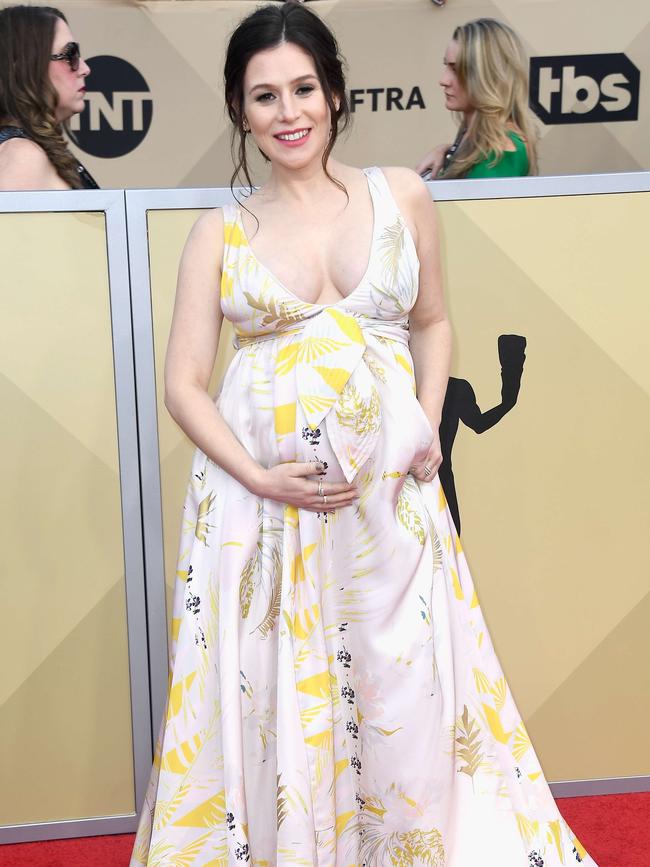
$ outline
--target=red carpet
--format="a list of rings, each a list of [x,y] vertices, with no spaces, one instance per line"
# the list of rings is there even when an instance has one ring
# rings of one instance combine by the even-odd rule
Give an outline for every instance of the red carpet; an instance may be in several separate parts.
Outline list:
[[[586,848],[600,867],[650,867],[650,792],[630,795],[597,796],[586,798],[559,799],[558,804],[565,818]],[[12,845],[0,846],[0,867],[128,867],[134,835],[115,835]],[[483,867],[510,867],[510,865],[483,865]]]

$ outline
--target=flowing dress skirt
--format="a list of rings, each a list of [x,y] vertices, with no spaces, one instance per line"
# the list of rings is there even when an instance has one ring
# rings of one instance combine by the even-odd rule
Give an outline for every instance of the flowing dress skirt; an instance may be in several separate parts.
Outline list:
[[[593,863],[558,812],[496,656],[439,481],[420,485],[408,471],[425,452],[432,432],[413,394],[409,350],[389,340],[369,337],[365,360],[374,378],[382,413],[376,448],[355,479],[361,494],[357,506],[319,515],[257,498],[200,453],[195,455],[185,507],[172,626],[172,673],[168,705],[131,865],[223,867],[242,864],[335,867],[430,865],[437,867],[555,867]],[[312,431],[294,401],[291,420],[282,415],[287,404],[274,373],[292,337],[280,338],[241,349],[230,367],[219,400],[220,411],[244,446],[266,467],[287,459],[326,461],[328,482],[343,479],[324,424]],[[357,425],[373,425],[373,419],[356,413]],[[294,431],[280,452],[283,428]]]

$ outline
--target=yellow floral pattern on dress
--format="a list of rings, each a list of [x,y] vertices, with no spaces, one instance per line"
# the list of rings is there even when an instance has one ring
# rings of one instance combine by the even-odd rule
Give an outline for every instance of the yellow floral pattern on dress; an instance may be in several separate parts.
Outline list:
[[[216,401],[220,412],[243,446],[266,468],[287,461],[319,461],[327,465],[325,481],[355,480],[360,498],[354,507],[317,515],[254,496],[198,451],[192,467],[185,505],[171,633],[169,697],[130,867],[290,867],[464,867],[481,864],[509,867],[565,867],[594,864],[558,813],[494,650],[438,478],[422,486],[408,473],[429,448],[432,430],[417,400],[408,337],[408,314],[417,298],[419,267],[414,242],[380,169],[365,170],[375,216],[368,270],[355,291],[335,305],[308,304],[281,284],[257,258],[248,241],[237,206],[224,207],[224,252],[220,295],[223,312],[233,325],[239,347]]]

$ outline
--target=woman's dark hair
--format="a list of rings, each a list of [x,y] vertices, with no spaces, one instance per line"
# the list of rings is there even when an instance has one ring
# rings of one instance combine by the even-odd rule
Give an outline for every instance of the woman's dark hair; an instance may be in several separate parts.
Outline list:
[[[348,125],[350,117],[342,58],[334,35],[318,16],[296,0],[288,0],[281,4],[270,4],[259,8],[240,22],[229,40],[224,70],[225,98],[228,113],[233,125],[231,136],[231,148],[235,167],[231,180],[231,188],[242,173],[250,190],[253,187],[247,162],[243,107],[244,99],[244,78],[247,66],[252,57],[259,52],[287,43],[294,44],[309,54],[313,61],[331,115],[331,135],[322,157],[323,168],[328,177],[338,186],[343,186],[328,174],[327,162],[338,136]]]
[[[74,189],[82,186],[77,168],[77,163],[64,138],[62,125],[56,119],[57,94],[49,79],[48,71],[57,20],[67,21],[64,14],[54,7],[18,5],[0,9],[0,122],[19,125],[30,139],[42,147],[60,177]]]

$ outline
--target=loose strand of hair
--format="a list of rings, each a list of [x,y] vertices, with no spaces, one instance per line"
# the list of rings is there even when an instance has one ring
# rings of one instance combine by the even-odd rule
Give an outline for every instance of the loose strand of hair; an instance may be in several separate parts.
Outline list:
[[[241,173],[243,173],[247,188],[244,193],[244,197],[247,198],[252,195],[254,188],[247,161],[246,146],[247,137],[244,131],[240,119],[237,124],[233,124],[231,135],[231,151],[234,167],[230,180],[230,189],[233,197],[239,206],[245,210],[252,216],[256,223],[256,233],[259,228],[259,221],[256,215],[248,208],[235,191],[235,183],[241,190]],[[238,147],[236,147],[236,141],[239,137]]]

